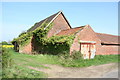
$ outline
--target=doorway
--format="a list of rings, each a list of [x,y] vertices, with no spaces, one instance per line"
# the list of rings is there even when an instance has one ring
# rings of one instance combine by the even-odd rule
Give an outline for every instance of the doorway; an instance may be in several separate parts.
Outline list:
[[[80,50],[83,55],[83,58],[86,59],[93,59],[95,55],[96,51],[96,48],[95,43],[80,43]]]

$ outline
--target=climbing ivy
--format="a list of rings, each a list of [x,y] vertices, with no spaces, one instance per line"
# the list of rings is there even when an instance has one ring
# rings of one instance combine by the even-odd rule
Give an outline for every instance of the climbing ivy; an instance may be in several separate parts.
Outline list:
[[[50,44],[54,44],[53,45],[57,43],[59,43],[63,44],[63,43],[69,46],[71,45],[74,38],[74,35],[70,35],[72,36],[53,36],[49,38],[44,38],[45,43],[44,44],[44,45],[48,43]]]
[[[43,24],[39,27],[33,31],[29,32],[25,32],[19,35],[19,37],[14,39],[13,41],[17,41],[20,46],[25,46],[25,44],[30,42],[32,39],[32,38],[34,39],[33,48],[34,46],[33,51],[35,51],[39,53],[50,53],[54,54],[63,53],[65,51],[69,51],[70,49],[71,44],[73,43],[74,35],[66,36],[59,36],[55,35],[57,36],[53,36],[49,38],[48,39],[47,35],[50,29],[52,28],[53,24],[52,22],[45,30],[45,28],[48,24],[49,23],[45,23]]]
[[[58,54],[65,53],[65,52],[69,53],[70,47],[73,42],[74,36],[75,35],[70,35],[72,36],[53,36],[49,38],[43,38],[42,41],[43,42],[39,41],[39,43],[42,47],[39,49],[38,49],[40,53],[42,49],[43,54],[44,53],[46,53],[50,54],[48,53],[53,54]]]
[[[12,42],[17,41],[17,42],[20,46],[24,46],[31,41],[32,37],[35,36],[36,36],[36,39],[40,39],[37,37],[41,37],[41,38],[45,36],[46,36],[46,35],[48,31],[52,26],[52,23],[49,25],[47,29],[43,29],[49,24],[47,22],[43,24],[39,27],[33,31],[29,32],[24,32],[20,34],[17,38],[14,38]]]
[[[31,39],[33,34],[31,33],[33,32],[27,32],[21,35],[17,38],[14,38],[12,42],[16,41],[20,46],[25,46],[25,44],[29,43]]]

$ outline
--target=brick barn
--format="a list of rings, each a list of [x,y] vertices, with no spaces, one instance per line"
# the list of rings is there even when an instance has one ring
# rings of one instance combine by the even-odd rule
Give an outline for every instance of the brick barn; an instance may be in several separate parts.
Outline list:
[[[120,44],[118,40],[118,36],[107,34],[100,33],[96,33],[91,27],[90,25],[80,26],[81,27],[72,28],[68,21],[65,17],[62,11],[59,11],[58,13],[51,15],[53,16],[48,17],[45,19],[37,23],[31,28],[27,31],[29,32],[34,30],[40,26],[41,26],[44,21],[45,21],[49,22],[48,26],[51,23],[53,23],[53,26],[49,31],[47,35],[48,38],[54,35],[57,36],[66,35],[70,35],[74,34],[75,36],[74,41],[73,39],[73,43],[70,48],[70,53],[72,56],[72,52],[75,51],[81,51],[81,52],[83,55],[84,59],[93,58],[94,58],[94,55],[102,55],[115,54],[119,54],[118,52],[118,48]],[[32,40],[28,45],[24,46],[25,47],[21,50],[19,50],[19,52],[28,53],[28,54],[32,53],[32,45],[34,45],[34,43],[32,43]]]

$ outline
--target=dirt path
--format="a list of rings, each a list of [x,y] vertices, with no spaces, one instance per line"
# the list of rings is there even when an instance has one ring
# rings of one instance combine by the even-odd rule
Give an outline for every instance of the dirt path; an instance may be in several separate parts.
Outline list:
[[[118,70],[117,67],[118,69],[118,64],[116,63],[109,63],[111,64],[106,64],[97,66],[93,66],[81,68],[76,68],[64,67],[57,65],[51,65],[49,64],[43,65],[49,67],[48,69],[42,68],[37,68],[29,66],[28,68],[33,69],[35,70],[44,72],[48,74],[48,78],[100,78],[106,74],[107,73],[115,69]]]

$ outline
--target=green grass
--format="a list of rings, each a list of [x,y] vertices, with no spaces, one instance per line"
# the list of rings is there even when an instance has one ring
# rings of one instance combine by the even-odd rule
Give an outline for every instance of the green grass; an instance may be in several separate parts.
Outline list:
[[[2,65],[0,61],[0,80],[1,80],[2,76]],[[0,56],[1,56],[1,55],[0,54]]]
[[[56,55],[46,55],[48,54],[44,55],[42,54],[38,55],[34,55],[22,54],[12,51],[13,55],[13,59],[14,59],[16,64],[24,66],[29,66],[38,67],[42,67],[46,68],[48,67],[41,65],[44,64],[56,64],[61,65],[67,67],[85,67],[93,65],[97,65],[111,63],[118,62],[118,55],[98,55],[94,57],[96,58],[88,60],[78,59],[76,60],[68,58],[66,59],[63,58],[63,59],[59,57]],[[120,55],[119,56],[120,58]]]
[[[2,63],[1,62],[2,58],[1,54],[2,56],[2,45],[0,43],[0,80],[1,80],[2,76]]]
[[[2,74],[3,76],[3,78],[43,78],[47,77],[45,73],[38,71],[30,69],[26,67],[15,65],[13,66],[11,67],[13,68],[10,68],[4,69]]]
[[[33,55],[23,54],[12,51],[13,55],[14,56],[12,56],[15,61],[16,64],[24,66],[29,66],[38,67],[42,67],[47,68],[41,64],[57,64],[58,62],[58,57],[57,56],[49,55],[41,55],[43,54],[39,55]]]
[[[81,59],[79,60],[80,59],[76,60],[71,60],[71,61],[68,59],[65,60],[60,64],[66,67],[86,67],[94,65],[106,64],[111,63],[116,63],[120,61],[120,58],[118,61],[118,57],[120,57],[120,55],[97,55],[97,57],[96,55],[94,59],[86,60]]]
[[[28,68],[28,66],[36,67],[40,67],[38,68],[42,67],[46,68],[48,67],[43,67],[45,66],[39,64],[39,62],[34,61],[36,60],[31,60],[35,57],[31,55],[21,54],[18,53],[13,51],[12,49],[8,49],[9,51],[9,53],[13,54],[11,56],[14,62],[14,63],[11,67],[3,68],[2,73],[2,78],[46,78],[47,76],[48,75],[44,73],[39,71],[33,70]]]
[[[14,66],[12,68],[8,68],[3,71],[4,73],[4,77],[9,78],[40,78],[47,77],[47,75],[45,73],[38,71],[33,70],[28,68],[28,66],[39,68],[50,68],[47,66],[42,65],[45,64],[54,64],[61,65],[65,67],[86,67],[94,65],[106,64],[111,63],[116,63],[118,62],[118,55],[98,55],[94,57],[96,58],[88,60],[78,59],[72,59],[68,57],[69,58],[62,58],[56,55],[47,55],[47,54],[45,55],[41,54],[37,55],[32,55],[24,54],[16,52],[14,52],[14,51],[10,49],[10,51],[8,52],[12,53],[12,58],[14,61]],[[120,58],[119,59],[120,62]],[[120,57],[120,54],[119,56]]]

